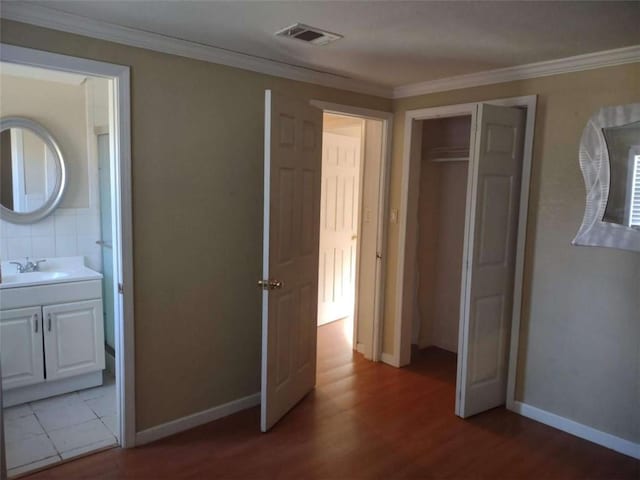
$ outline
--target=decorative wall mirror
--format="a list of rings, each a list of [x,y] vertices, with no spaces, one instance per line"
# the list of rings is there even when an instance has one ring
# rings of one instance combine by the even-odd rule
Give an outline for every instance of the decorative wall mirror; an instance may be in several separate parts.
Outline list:
[[[50,133],[41,125],[29,119],[18,117],[7,117],[0,120],[0,218],[12,223],[29,224],[41,220],[53,212],[62,199],[66,183],[65,165],[60,148]]]
[[[640,252],[640,103],[603,108],[590,119],[582,135],[579,153],[579,160],[586,186],[587,195],[584,219],[577,234],[572,243],[576,245],[599,246],[609,247]]]

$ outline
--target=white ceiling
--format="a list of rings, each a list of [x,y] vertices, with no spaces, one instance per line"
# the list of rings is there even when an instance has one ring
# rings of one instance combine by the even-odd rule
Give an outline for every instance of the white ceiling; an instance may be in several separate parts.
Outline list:
[[[604,2],[454,1],[440,2],[374,1],[219,1],[98,0],[88,1],[48,0],[27,2],[101,21],[248,54],[276,61],[319,70],[383,86],[391,87],[612,49],[640,44],[640,2]],[[344,35],[344,39],[325,46],[312,46],[299,41],[273,36],[276,31],[297,21]]]

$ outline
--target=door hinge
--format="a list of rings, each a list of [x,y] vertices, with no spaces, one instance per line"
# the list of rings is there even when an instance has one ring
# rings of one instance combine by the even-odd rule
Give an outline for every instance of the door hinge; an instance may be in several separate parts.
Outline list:
[[[257,284],[259,288],[263,289],[264,290],[268,290],[281,289],[282,287],[282,282],[273,279],[269,279],[267,280],[258,280]]]
[[[124,288],[122,283],[118,283],[118,293],[122,295],[124,294]]]

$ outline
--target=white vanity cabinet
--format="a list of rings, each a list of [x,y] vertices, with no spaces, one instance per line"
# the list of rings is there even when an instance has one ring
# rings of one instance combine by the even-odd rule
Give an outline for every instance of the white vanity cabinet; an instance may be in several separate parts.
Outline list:
[[[103,315],[102,300],[91,300],[82,302],[77,302],[43,307],[44,335],[44,354],[48,381],[78,375],[103,369],[105,365]]]
[[[6,289],[0,291],[0,359],[2,363],[2,384],[5,407],[95,386],[102,385],[102,371],[105,366],[102,290],[100,281],[83,281]]]
[[[18,309],[0,311],[0,358],[2,365],[2,389],[8,389],[30,385],[44,381],[44,367],[41,307],[31,307]]]

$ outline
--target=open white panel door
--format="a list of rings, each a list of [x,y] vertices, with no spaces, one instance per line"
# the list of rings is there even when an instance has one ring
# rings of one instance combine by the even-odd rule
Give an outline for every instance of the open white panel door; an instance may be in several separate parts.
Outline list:
[[[322,139],[322,111],[305,103],[265,91],[265,156],[263,278],[260,282],[263,289],[261,423],[261,431],[267,431],[308,393],[315,387],[317,324],[319,233]]]
[[[508,350],[511,324],[517,229],[520,193],[525,119],[525,112],[520,109],[481,104],[477,108],[475,139],[473,143],[471,185],[465,234],[465,252],[466,268],[463,272],[463,285],[461,297],[461,309],[463,321],[459,342],[458,389],[456,412],[460,417],[467,417],[487,410],[505,403],[508,365]]]

